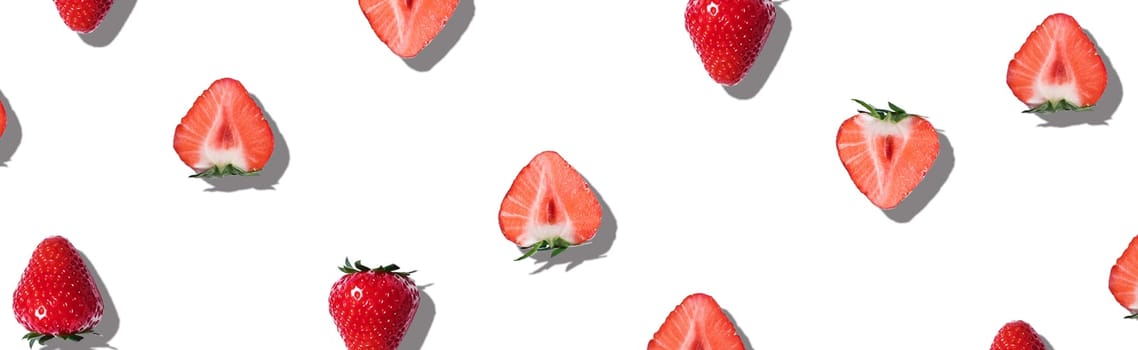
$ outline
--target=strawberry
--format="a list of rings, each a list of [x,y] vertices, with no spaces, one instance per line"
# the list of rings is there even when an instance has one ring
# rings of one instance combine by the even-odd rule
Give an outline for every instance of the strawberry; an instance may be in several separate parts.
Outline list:
[[[876,206],[885,210],[893,209],[909,195],[922,180],[937,158],[939,150],[939,137],[931,124],[921,116],[909,114],[890,102],[890,110],[877,109],[867,103],[854,99],[867,109],[845,120],[838,130],[836,143],[839,157],[856,186]]]
[[[764,47],[776,19],[776,6],[771,0],[689,0],[685,13],[685,26],[706,70],[714,81],[724,86],[734,86],[743,79]]]
[[[6,129],[7,125],[7,110],[6,112],[7,107],[4,105],[3,101],[0,101],[0,137],[2,137]]]
[[[1131,314],[1125,318],[1138,318],[1138,235],[1130,241],[1128,246],[1117,260],[1115,265],[1111,269],[1109,277],[1109,289],[1116,300],[1121,306],[1127,309]]]
[[[174,149],[184,163],[199,172],[191,177],[218,177],[228,175],[239,175],[244,176],[257,175],[265,166],[273,152],[274,138],[271,128],[262,111],[240,82],[231,78],[222,78],[214,82],[196,100],[175,130]]]
[[[1046,350],[1045,346],[1041,338],[1029,324],[1023,321],[1017,320],[1005,324],[998,332],[991,346],[990,350]]]
[[[460,0],[359,0],[359,4],[372,29],[381,41],[385,43],[393,53],[403,58],[412,58],[418,55],[442,30],[455,11]]]
[[[499,214],[500,229],[506,238],[522,248],[529,248],[527,252],[515,260],[521,260],[534,254],[538,251],[552,249],[551,256],[556,256],[570,247],[580,245],[592,239],[600,228],[602,217],[602,211],[599,201],[593,193],[585,179],[555,151],[545,151],[534,157],[517,175],[502,202]]]
[[[1089,111],[1102,96],[1107,86],[1108,78],[1106,67],[1094,43],[1072,16],[1061,13],[1056,13],[1046,18],[1029,36],[1009,64],[1007,75],[1007,83],[1016,97],[1030,108],[1024,113],[1050,113],[1058,111]]]
[[[735,326],[718,304],[711,296],[701,293],[695,293],[685,298],[669,315],[648,344],[647,350],[745,350],[744,343],[738,334]]]
[[[393,264],[374,269],[363,265],[358,260],[353,264],[347,258],[340,270],[345,273],[333,286],[329,298],[329,310],[336,326],[348,350],[396,350],[403,339],[419,307],[420,297],[419,291],[413,280],[408,277],[412,272],[398,272],[399,267]]]
[[[35,249],[14,293],[13,308],[17,321],[30,332],[23,337],[32,345],[37,342],[42,345],[49,339],[57,338],[74,341],[83,340],[82,334],[93,333],[93,329],[101,320],[104,309],[102,297],[80,254],[68,240],[60,236],[53,236],[45,239]]]
[[[66,25],[72,30],[79,33],[90,33],[97,29],[110,10],[114,2],[113,0],[55,0],[55,4],[60,15]]]

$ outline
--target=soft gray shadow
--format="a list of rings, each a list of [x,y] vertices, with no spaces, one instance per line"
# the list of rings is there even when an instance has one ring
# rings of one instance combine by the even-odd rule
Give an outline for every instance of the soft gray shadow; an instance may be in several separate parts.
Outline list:
[[[103,47],[107,46],[118,36],[134,8],[136,4],[137,0],[116,0],[104,19],[96,30],[90,33],[84,34],[78,34],[83,41],[89,45],[95,47]]]
[[[735,326],[736,332],[742,340],[745,350],[752,350],[754,349],[750,340],[743,330],[738,324],[732,314],[726,308],[721,308],[724,313],[733,325]]]
[[[1039,336],[1044,344],[1045,350],[1054,350],[1054,348],[1047,338],[1042,335]]]
[[[1098,44],[1096,39],[1089,31],[1085,32],[1098,49],[1107,71],[1108,79],[1107,87],[1103,95],[1092,110],[1079,112],[1067,111],[1052,113],[1036,113],[1035,115],[1044,121],[1039,127],[1068,127],[1078,125],[1102,125],[1106,126],[1120,105],[1123,95],[1123,90],[1121,80],[1110,59]]]
[[[774,25],[766,43],[750,70],[738,84],[729,87],[723,86],[727,93],[734,98],[744,100],[754,98],[768,80],[779,60],[788,41],[792,28],[790,16],[782,9],[778,2],[776,6],[776,17]]]
[[[0,167],[7,167],[7,162],[10,161],[19,147],[22,140],[22,128],[18,118],[11,104],[1,90],[0,92],[0,102],[6,110],[7,123],[5,131],[0,137]]]
[[[420,294],[420,304],[415,316],[402,342],[398,348],[400,350],[417,350],[422,349],[434,320],[436,313],[436,307],[434,301],[426,291],[427,288],[433,285],[433,283],[421,286],[419,286]]]
[[[939,191],[947,180],[955,165],[954,149],[942,130],[937,130],[940,147],[936,161],[919,185],[896,207],[891,210],[883,210],[884,214],[893,221],[900,223],[906,223],[912,220],[917,214],[921,212]]]
[[[274,138],[274,149],[269,161],[259,175],[249,176],[227,176],[206,178],[202,179],[214,187],[204,190],[210,192],[233,192],[246,189],[269,190],[275,190],[275,186],[283,175],[289,165],[290,157],[288,146],[275,121],[264,107],[258,97],[254,94],[249,94],[261,109],[271,128]]]
[[[565,271],[570,271],[586,261],[600,259],[611,249],[616,237],[617,221],[608,204],[590,182],[586,179],[590,189],[597,198],[602,208],[602,224],[594,238],[587,243],[579,246],[570,247],[556,257],[550,257],[551,251],[539,252],[530,257],[535,260],[535,264],[545,264],[529,274],[536,274],[548,270],[557,265],[567,264]],[[524,253],[528,248],[520,250]]]
[[[430,70],[448,54],[468,28],[474,16],[475,10],[474,0],[460,0],[460,1],[453,14],[439,34],[416,56],[408,59],[404,59],[405,63],[414,70],[421,72],[425,72]]]
[[[103,317],[94,328],[95,334],[83,335],[84,339],[78,342],[64,340],[57,338],[49,340],[41,350],[75,350],[118,349],[108,344],[120,329],[120,318],[111,296],[102,279],[84,252],[79,252],[101,294],[104,307]]]

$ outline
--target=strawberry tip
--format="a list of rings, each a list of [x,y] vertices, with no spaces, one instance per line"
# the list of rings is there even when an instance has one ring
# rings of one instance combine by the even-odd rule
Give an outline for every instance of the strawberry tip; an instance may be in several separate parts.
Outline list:
[[[534,244],[520,257],[515,259],[514,261],[519,261],[532,256],[539,251],[549,250],[552,249],[550,257],[555,257],[574,245],[561,237],[557,237],[551,240],[543,240]]]
[[[877,108],[869,104],[858,99],[851,99],[865,108],[867,110],[858,110],[859,113],[867,114],[877,119],[894,123],[899,122],[910,116],[905,110],[891,102],[888,102],[889,110]]]
[[[260,171],[245,171],[231,164],[228,164],[224,166],[215,165],[205,170],[190,176],[190,178],[207,178],[220,177],[229,175],[240,176],[254,176],[259,175]]]
[[[339,267],[340,271],[346,274],[369,272],[375,271],[376,272],[391,273],[403,276],[407,276],[418,271],[416,270],[405,272],[396,271],[401,268],[395,264],[390,264],[376,268],[371,268],[365,265],[364,266],[360,260],[358,260],[353,263],[346,257],[343,266]]]
[[[100,335],[92,330],[94,329],[89,329],[79,332],[54,335],[50,334],[43,334],[36,332],[29,332],[21,338],[29,341],[29,348],[33,348],[35,344],[45,345],[48,340],[57,338],[69,341],[78,342],[85,338],[80,334],[87,334]]]
[[[1064,99],[1061,99],[1057,101],[1049,100],[1044,103],[1027,110],[1023,111],[1023,113],[1052,113],[1062,111],[1072,111],[1076,112],[1091,111],[1094,107],[1093,105],[1083,106],[1078,106]]]

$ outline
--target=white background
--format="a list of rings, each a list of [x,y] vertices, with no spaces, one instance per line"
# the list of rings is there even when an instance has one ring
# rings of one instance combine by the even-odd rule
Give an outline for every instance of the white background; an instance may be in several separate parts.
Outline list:
[[[326,299],[344,257],[413,270],[427,297],[403,349],[642,349],[675,305],[694,291],[712,294],[731,314],[754,349],[986,349],[1004,322],[1026,319],[1058,350],[1129,349],[1138,341],[1138,326],[1107,290],[1108,270],[1138,230],[1135,105],[1122,103],[1122,79],[1138,72],[1132,16],[1112,1],[787,1],[760,61],[741,87],[727,91],[708,78],[683,26],[684,1],[620,1],[601,3],[465,0],[441,37],[414,62],[404,63],[374,36],[355,1],[332,2],[247,0],[121,1],[100,33],[82,39],[65,27],[50,1],[5,1],[0,7],[0,90],[14,113],[0,145],[0,223],[0,289],[13,291],[34,247],[48,235],[63,234],[86,254],[105,288],[109,311],[90,344],[126,349],[342,349]],[[520,252],[499,233],[496,211],[513,178],[534,154],[556,149],[592,183],[609,208],[605,229],[589,246],[573,248],[544,272],[536,261],[513,262]],[[939,160],[917,192],[896,212],[884,214],[858,192],[835,154],[836,127],[859,109],[851,97],[883,106],[888,100],[928,118],[947,138]],[[282,137],[265,174],[251,183],[222,183],[223,192],[191,175],[172,149],[173,129],[203,89],[220,77],[235,77],[260,99]],[[1006,64],[1036,25],[1053,12],[1068,12],[1093,34],[1110,61],[1112,80],[1096,112],[1058,117],[1050,128],[1016,99],[1005,84]],[[0,317],[0,348],[22,348],[24,329],[11,317]]]

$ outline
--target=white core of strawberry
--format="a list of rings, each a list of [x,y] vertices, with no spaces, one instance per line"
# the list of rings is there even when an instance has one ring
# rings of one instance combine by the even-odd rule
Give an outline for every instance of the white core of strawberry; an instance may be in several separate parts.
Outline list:
[[[574,240],[574,229],[571,221],[566,220],[566,222],[555,224],[543,224],[531,222],[527,224],[523,234],[519,239],[520,243],[519,246],[528,247],[533,245],[541,241],[546,240],[552,242],[555,238],[559,237],[573,244],[577,244]]]
[[[909,139],[911,128],[913,118],[906,118],[896,123],[889,122],[880,120],[868,114],[862,113],[857,120],[858,124],[862,127],[863,134],[867,143],[869,153],[862,156],[869,156],[873,162],[877,179],[877,183],[884,185],[891,183],[890,181],[886,181],[891,169],[886,169],[886,164],[884,164],[876,157],[870,156],[879,152],[878,148],[879,144],[875,140],[884,137],[891,136],[899,140],[899,149],[903,149]]]
[[[1060,85],[1052,84],[1048,84],[1044,82],[1042,76],[1036,79],[1033,97],[1027,102],[1033,106],[1041,105],[1049,101],[1056,102],[1061,100],[1065,100],[1070,103],[1077,106],[1081,106],[1080,96],[1077,87],[1075,83],[1069,83]]]
[[[211,141],[218,137],[218,132],[223,132],[223,128],[227,127],[224,123],[226,122],[225,113],[228,113],[223,108],[221,103],[217,103],[218,109],[216,112],[218,117],[214,118],[213,122],[202,146],[198,163],[194,165],[196,169],[208,169],[215,166],[223,167],[230,165],[242,170],[248,170],[246,160],[240,138],[235,133],[229,137],[234,144],[231,148],[219,148],[211,147]]]
[[[202,156],[195,168],[202,169],[207,169],[216,166],[223,167],[230,164],[239,169],[248,170],[242,150],[238,148],[222,150],[203,146],[201,154]]]
[[[1049,101],[1056,102],[1063,100],[1077,106],[1081,106],[1080,96],[1074,76],[1066,84],[1048,84],[1045,79],[1048,70],[1044,69],[1038,73],[1034,80],[1035,82],[1033,96],[1029,99],[1028,104],[1035,106],[1041,105]],[[1042,67],[1053,67],[1056,62],[1056,44],[1052,44],[1052,47]]]
[[[543,241],[552,241],[558,237],[572,244],[576,244],[575,231],[572,219],[556,193],[549,188],[550,184],[545,171],[538,183],[536,200],[528,205],[529,209],[527,224],[518,240],[519,246],[528,247]],[[554,223],[543,222],[537,218],[547,217],[546,213],[540,212],[549,208],[547,201],[553,201],[553,206],[557,212],[558,222]]]

